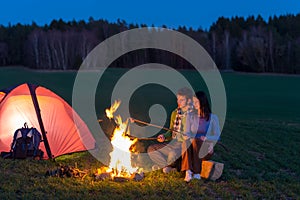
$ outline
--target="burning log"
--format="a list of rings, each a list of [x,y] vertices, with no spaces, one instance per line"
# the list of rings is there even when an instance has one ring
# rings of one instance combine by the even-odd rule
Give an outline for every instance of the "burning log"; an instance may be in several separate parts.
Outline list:
[[[122,173],[119,175],[114,175],[117,173],[116,170],[112,169],[114,170],[110,172],[105,172],[106,169],[98,169],[98,173],[94,174],[95,178],[95,180],[103,181],[105,180],[109,180],[117,182],[135,181],[141,181],[144,177],[144,173],[141,169],[140,172],[135,172],[130,175],[131,176],[126,176],[122,175]]]

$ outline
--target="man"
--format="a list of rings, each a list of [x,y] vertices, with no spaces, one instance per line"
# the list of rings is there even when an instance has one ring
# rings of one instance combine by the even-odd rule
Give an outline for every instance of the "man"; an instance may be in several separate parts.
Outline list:
[[[184,140],[184,135],[186,123],[186,114],[190,109],[190,105],[193,94],[189,88],[180,88],[177,93],[177,103],[178,107],[172,112],[170,122],[170,129],[173,131],[168,131],[164,134],[162,134],[157,137],[157,141],[161,143],[150,145],[148,149],[148,153],[151,159],[156,165],[153,166],[153,170],[160,168],[163,168],[163,173],[169,173],[172,169],[171,165],[181,156],[182,144]]]

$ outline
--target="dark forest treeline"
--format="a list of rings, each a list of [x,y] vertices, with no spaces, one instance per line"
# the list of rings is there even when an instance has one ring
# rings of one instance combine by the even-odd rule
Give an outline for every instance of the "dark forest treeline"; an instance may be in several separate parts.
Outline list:
[[[300,73],[300,14],[297,15],[288,15],[276,17],[270,17],[267,23],[260,16],[256,17],[251,16],[246,19],[242,17],[226,18],[221,17],[207,30],[187,28],[184,26],[175,29],[191,37],[201,44],[209,53],[219,68],[225,70],[230,70],[256,72],[293,73]],[[20,24],[5,26],[0,26],[0,66],[17,65],[24,65],[36,69],[59,69],[63,70],[72,69],[77,69],[83,60],[94,47],[107,38],[111,36],[126,30],[141,27],[146,27],[146,25],[128,24],[123,20],[119,20],[113,24],[105,20],[95,20],[91,17],[88,22],[82,21],[77,21],[65,22],[62,20],[53,20],[49,25],[39,26],[33,22],[31,25],[24,25]],[[192,68],[189,64],[181,58],[168,52],[152,49],[146,49],[129,53],[116,60],[111,66],[116,67],[130,67],[149,62],[156,62],[179,68]]]

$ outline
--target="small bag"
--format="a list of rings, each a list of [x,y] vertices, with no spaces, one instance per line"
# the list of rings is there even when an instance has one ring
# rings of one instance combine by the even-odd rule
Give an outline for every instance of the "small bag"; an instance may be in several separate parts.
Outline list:
[[[217,162],[209,160],[206,160],[202,161],[202,168],[200,176],[205,179],[213,180],[214,181],[220,178],[223,172],[224,166],[224,164],[222,163]]]

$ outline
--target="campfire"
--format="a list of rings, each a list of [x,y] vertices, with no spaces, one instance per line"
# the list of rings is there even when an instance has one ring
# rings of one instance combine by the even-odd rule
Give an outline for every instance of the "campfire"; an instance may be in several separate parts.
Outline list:
[[[133,139],[130,137],[129,122],[128,118],[124,123],[120,115],[114,117],[115,110],[117,110],[121,102],[122,101],[115,101],[113,105],[108,109],[106,109],[106,115],[109,119],[113,119],[116,123],[116,127],[111,138],[111,142],[113,149],[110,155],[110,163],[108,167],[103,167],[98,169],[97,173],[95,174],[97,179],[103,180],[105,179],[109,179],[117,181],[138,180],[142,179],[144,175],[141,169],[132,166],[131,157],[131,153],[130,149],[132,145],[133,145],[137,142],[137,138]]]

